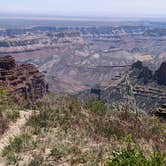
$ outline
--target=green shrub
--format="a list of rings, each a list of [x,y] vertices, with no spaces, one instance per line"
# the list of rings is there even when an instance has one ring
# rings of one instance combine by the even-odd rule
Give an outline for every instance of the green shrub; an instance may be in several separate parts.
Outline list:
[[[18,155],[12,154],[11,154],[7,156],[7,164],[10,165],[17,165],[15,166],[20,165],[18,164],[21,159]]]
[[[16,152],[16,153],[20,152],[21,149],[23,145],[23,141],[21,137],[15,137],[13,141],[11,141],[9,145],[6,147],[5,148],[3,151],[3,156],[5,156],[9,154],[11,152]]]
[[[66,145],[55,145],[51,151],[49,157],[50,157],[54,159],[56,161],[60,159],[65,157],[66,156],[70,155],[71,156],[76,156],[81,154],[81,149],[80,151],[79,147],[68,144],[64,144]]]
[[[8,101],[7,92],[6,94],[5,90],[0,90],[0,109],[2,110],[8,106]]]
[[[38,134],[40,131],[42,127],[46,127],[47,125],[47,119],[48,121],[47,116],[48,118],[47,114],[46,114],[42,112],[41,111],[39,115],[37,114],[32,115],[29,119],[27,123],[27,125],[33,127],[34,129],[34,133],[32,134]]]
[[[55,159],[56,160],[57,160],[63,156],[64,154],[62,151],[55,147],[51,150],[50,156],[54,157]]]
[[[6,93],[5,90],[0,90],[0,98],[5,97],[6,97]]]
[[[109,139],[115,136],[115,137],[119,139],[124,137],[125,136],[125,132],[122,127],[119,121],[113,120],[108,116],[107,118],[103,117],[92,119],[90,122],[91,127],[92,131],[91,130],[88,132],[91,132],[93,136],[95,133],[96,135],[101,136],[105,138]]]
[[[18,119],[20,115],[19,111],[15,110],[6,110],[5,113],[6,118],[12,121],[16,121],[17,119],[17,117]]]
[[[112,154],[113,157],[112,158],[107,160],[105,165],[108,166],[165,166],[166,162],[164,155],[162,155],[158,153],[153,153],[150,158],[151,159],[146,159],[142,152],[136,147],[134,147],[128,146],[127,149],[123,150],[113,151]]]
[[[95,113],[97,113],[103,115],[106,111],[106,105],[102,102],[98,100],[93,100],[89,101],[86,105],[86,108],[90,110]]]
[[[21,152],[22,149],[27,142],[28,142],[29,138],[27,135],[23,135],[15,137],[13,140],[10,140],[10,144],[4,148],[3,153],[2,151],[2,156],[7,156],[12,153],[17,153]]]
[[[150,160],[149,161],[149,165],[152,166],[165,166],[166,164],[166,155],[165,154],[161,155],[160,153],[156,152],[154,152],[151,156]]]
[[[34,133],[32,134],[39,134],[42,128],[46,129],[47,128],[52,127],[62,118],[58,118],[60,117],[59,110],[49,109],[45,110],[40,111],[40,113],[39,114],[35,113],[30,117],[27,123],[27,126],[32,126],[30,127],[34,128]]]

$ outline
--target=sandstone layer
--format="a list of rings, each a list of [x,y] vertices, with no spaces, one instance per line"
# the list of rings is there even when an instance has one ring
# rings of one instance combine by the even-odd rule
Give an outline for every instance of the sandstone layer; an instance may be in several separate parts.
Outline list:
[[[12,96],[14,100],[18,102],[24,100],[34,102],[38,99],[44,96],[47,92],[47,83],[45,82],[44,75],[40,72],[38,71],[34,65],[28,64],[19,64],[21,65],[16,64],[15,60],[13,57],[9,56],[4,56],[6,57],[0,57],[0,89],[3,90],[7,91],[8,94]]]

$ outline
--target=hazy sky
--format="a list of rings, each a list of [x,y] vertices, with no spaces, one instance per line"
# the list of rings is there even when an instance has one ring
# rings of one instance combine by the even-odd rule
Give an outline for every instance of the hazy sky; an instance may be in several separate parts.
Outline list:
[[[68,15],[66,14],[75,15],[91,15],[112,16],[158,16],[162,15],[166,16],[166,0],[0,0],[0,12],[8,12],[13,13],[11,12],[20,13],[28,13],[49,14],[61,14]]]

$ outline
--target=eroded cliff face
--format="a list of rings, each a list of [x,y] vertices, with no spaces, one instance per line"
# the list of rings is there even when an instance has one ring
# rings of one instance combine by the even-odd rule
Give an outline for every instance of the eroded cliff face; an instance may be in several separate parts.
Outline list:
[[[156,80],[156,74],[153,74],[151,70],[147,67],[143,65],[143,63],[139,61],[133,64],[131,69],[123,75],[120,77],[116,77],[116,79],[109,85],[103,87],[101,86],[96,88],[92,88],[92,89],[79,95],[79,96],[82,100],[86,100],[86,96],[91,95],[95,95],[99,99],[106,102],[111,103],[126,103],[126,102],[131,105],[136,106],[142,109],[147,112],[151,111],[155,108],[162,107],[162,105],[165,105],[166,101],[166,87],[164,83],[164,79],[166,79],[165,72],[166,72],[165,67],[165,61],[161,66],[156,72],[158,76]]]
[[[38,99],[44,96],[47,92],[48,87],[46,81],[45,83],[44,75],[36,69],[36,67],[30,64],[22,64],[20,65],[16,64],[15,60],[13,57],[9,56],[4,56],[6,57],[0,57],[0,89],[7,91],[9,95],[11,95],[15,101],[19,102],[25,100],[30,102],[34,102]]]
[[[0,54],[4,55],[5,54],[12,54],[21,53],[32,52],[40,50],[51,49],[64,49],[64,47],[70,46],[73,44],[79,47],[83,42],[82,38],[80,37],[80,33],[76,31],[72,32],[68,31],[70,32],[64,32],[44,33],[40,33],[32,34],[34,33],[27,34],[21,35],[23,36],[18,36],[10,37],[6,36],[5,38],[0,38]]]
[[[163,62],[158,70],[156,71],[155,76],[156,79],[158,83],[162,85],[166,85],[166,61],[164,62]]]

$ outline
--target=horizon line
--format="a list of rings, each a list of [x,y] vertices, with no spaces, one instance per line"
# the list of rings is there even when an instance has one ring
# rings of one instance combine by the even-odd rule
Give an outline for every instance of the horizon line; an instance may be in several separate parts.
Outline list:
[[[0,19],[11,19],[30,20],[43,20],[54,21],[91,21],[102,22],[106,22],[131,21],[153,21],[166,22],[166,15],[144,15],[140,16],[136,15],[136,16],[123,15],[118,15],[118,16],[114,14],[112,15],[97,15],[99,14],[94,15],[90,15],[86,14],[86,15],[80,13],[80,15],[72,14],[70,12],[70,15],[57,13],[57,14],[50,13],[44,14],[46,13],[28,13],[10,12],[0,12]]]

